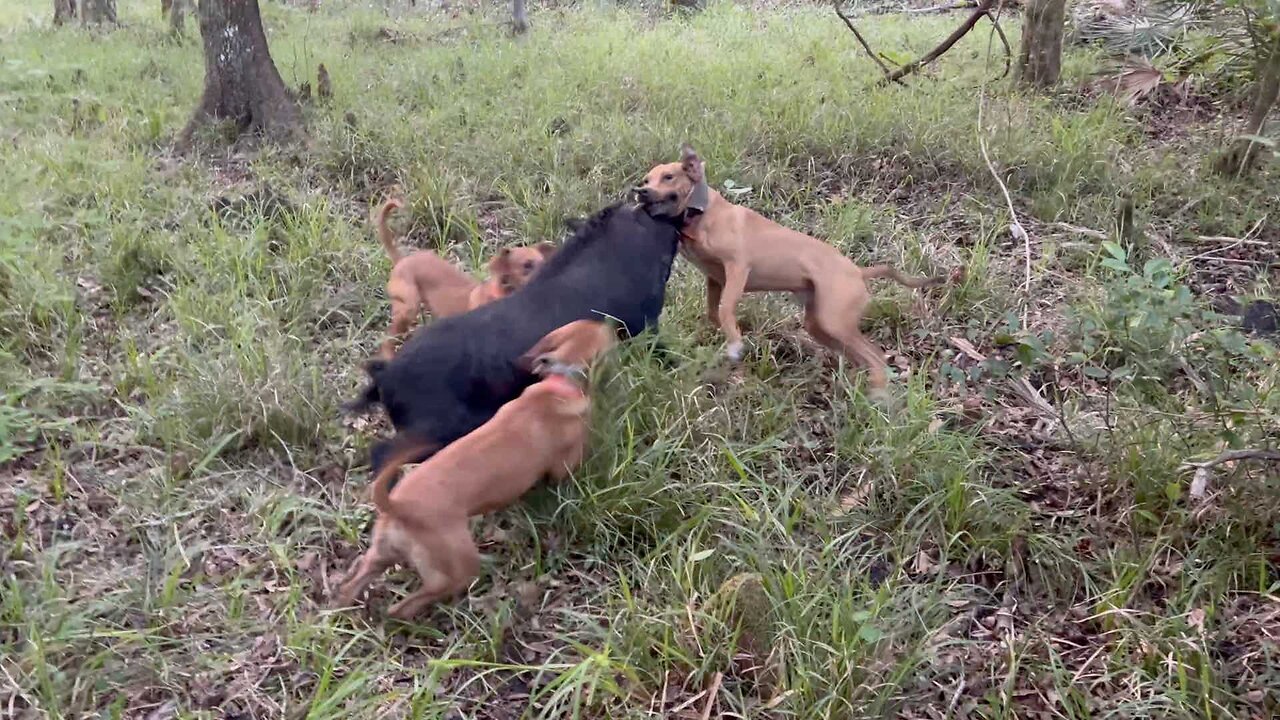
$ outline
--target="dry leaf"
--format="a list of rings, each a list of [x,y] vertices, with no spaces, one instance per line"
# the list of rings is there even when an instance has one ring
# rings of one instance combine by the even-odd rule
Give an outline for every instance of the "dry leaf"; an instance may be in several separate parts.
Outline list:
[[[922,549],[918,551],[912,565],[912,571],[919,574],[925,574],[934,572],[937,568],[937,564],[930,558],[929,554],[926,550]]]
[[[1198,608],[1191,610],[1188,614],[1187,619],[1189,626],[1203,633],[1204,627],[1206,616],[1205,610]]]
[[[1116,96],[1118,100],[1127,105],[1133,105],[1139,100],[1154,92],[1163,82],[1163,72],[1148,61],[1141,59],[1132,61],[1121,70],[1119,74],[1099,81],[1099,86]]]
[[[981,353],[966,339],[962,337],[950,337],[949,342],[968,357],[977,362],[982,362],[988,358]]]

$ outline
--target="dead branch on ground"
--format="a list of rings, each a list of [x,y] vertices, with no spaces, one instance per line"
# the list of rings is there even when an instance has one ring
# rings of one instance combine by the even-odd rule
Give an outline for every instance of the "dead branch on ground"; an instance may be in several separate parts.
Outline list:
[[[1185,463],[1184,467],[1196,467],[1189,495],[1194,499],[1201,499],[1205,494],[1213,468],[1224,463],[1245,460],[1260,460],[1273,463],[1280,463],[1280,451],[1274,450],[1250,449],[1225,451],[1216,457],[1206,462],[1191,462]]]

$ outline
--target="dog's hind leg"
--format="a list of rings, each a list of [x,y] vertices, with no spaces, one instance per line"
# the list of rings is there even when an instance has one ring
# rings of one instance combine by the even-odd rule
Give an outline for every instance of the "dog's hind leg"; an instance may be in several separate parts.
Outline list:
[[[465,590],[479,573],[481,556],[471,536],[468,518],[462,517],[433,524],[430,540],[420,536],[420,544],[414,551],[412,561],[423,582],[422,587],[389,609],[388,614],[396,619],[407,620],[420,614],[434,602],[456,595]]]
[[[407,333],[413,328],[418,316],[416,304],[408,303],[401,299],[393,298],[391,305],[392,309],[392,321],[387,333],[388,337],[382,342],[380,354],[384,359],[390,360],[394,355],[397,341],[403,340]]]
[[[841,297],[834,299],[822,292],[815,292],[814,297],[806,307],[804,325],[812,336],[821,343],[838,351],[865,368],[868,374],[868,383],[872,395],[882,395],[887,384],[887,364],[881,351],[862,334],[859,325],[871,296],[863,288],[841,293]]]
[[[335,606],[344,607],[354,605],[358,596],[399,559],[397,554],[384,537],[381,528],[376,527],[368,550],[358,558],[349,571],[346,579],[334,595]]]

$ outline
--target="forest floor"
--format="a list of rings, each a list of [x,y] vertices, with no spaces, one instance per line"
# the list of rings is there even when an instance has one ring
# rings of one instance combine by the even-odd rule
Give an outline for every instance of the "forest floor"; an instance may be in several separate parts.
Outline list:
[[[1104,61],[1092,51],[1068,47],[1062,91],[1039,97],[1016,92],[986,24],[904,86],[876,87],[879,72],[827,6],[717,4],[696,16],[533,6],[530,35],[511,39],[500,12],[327,2],[318,10],[264,2],[271,53],[293,88],[327,65],[335,96],[304,108],[310,141],[302,148],[173,155],[171,146],[199,97],[203,68],[195,23],[175,42],[151,1],[120,0],[121,28],[52,28],[46,0],[9,0],[0,12],[0,715],[18,718],[775,718],[1270,718],[1280,712],[1280,479],[1275,466],[1249,460],[1212,467],[1205,497],[1191,498],[1192,466],[1228,448],[1263,448],[1280,436],[1276,340],[1242,334],[1230,310],[1253,298],[1276,298],[1280,180],[1274,164],[1246,181],[1214,177],[1211,158],[1240,119],[1240,106],[1192,93],[1125,108],[1090,83]],[[368,539],[366,449],[387,425],[341,415],[385,329],[387,260],[366,222],[371,204],[398,190],[408,200],[395,229],[475,269],[500,246],[561,238],[565,221],[608,204],[687,139],[700,150],[715,188],[785,224],[826,238],[862,265],[884,261],[916,274],[966,269],[962,282],[918,293],[881,283],[864,328],[889,354],[896,402],[886,410],[866,399],[863,374],[808,340],[787,297],[749,296],[740,310],[750,349],[744,364],[728,367],[719,335],[704,323],[701,276],[678,260],[660,335],[680,361],[668,369],[635,343],[597,379],[592,452],[573,480],[477,523],[487,564],[469,594],[408,625],[385,620],[385,607],[417,580],[404,572],[375,587],[366,609],[329,609],[327,595]],[[871,15],[858,20],[870,41],[897,63],[928,51],[962,16]],[[1011,235],[1010,204],[1028,237]]]

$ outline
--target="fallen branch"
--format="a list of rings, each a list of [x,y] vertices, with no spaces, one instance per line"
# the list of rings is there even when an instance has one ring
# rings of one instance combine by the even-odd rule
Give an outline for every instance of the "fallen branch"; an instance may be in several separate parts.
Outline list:
[[[977,3],[973,0],[964,1],[921,8],[905,8],[897,12],[905,14],[918,14],[941,13],[963,9],[968,9],[977,7]]]
[[[914,73],[924,66],[932,62],[949,50],[974,27],[981,18],[988,15],[994,0],[981,0],[969,17],[935,48],[920,58],[899,68],[880,81],[881,85],[891,82],[900,82],[902,78]]]
[[[701,720],[709,720],[713,707],[718,695],[723,679],[723,672],[716,672],[712,680],[711,685],[707,692],[707,700],[700,716]]]
[[[841,0],[833,0],[834,8],[837,14],[842,20],[853,34],[866,53],[880,68],[887,78],[892,72],[871,48],[868,43],[853,23],[851,18],[842,11],[841,4]],[[896,82],[902,83],[898,79]]]
[[[1224,463],[1245,460],[1261,460],[1274,463],[1280,463],[1280,451],[1255,449],[1227,450],[1209,461],[1197,463],[1193,462],[1185,463],[1184,467],[1196,467],[1190,490],[1190,497],[1194,499],[1201,499],[1205,494],[1213,468]]]

